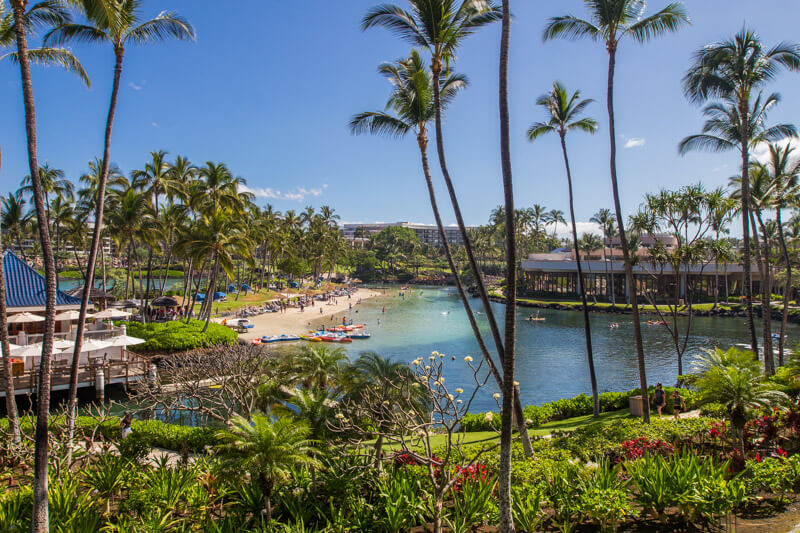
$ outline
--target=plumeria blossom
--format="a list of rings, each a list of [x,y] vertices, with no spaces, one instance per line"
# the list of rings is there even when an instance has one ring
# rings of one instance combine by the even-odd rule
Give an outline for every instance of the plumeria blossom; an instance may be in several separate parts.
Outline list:
[[[494,416],[493,412],[489,411],[485,413],[484,418],[484,422],[490,423],[493,421],[494,417]]]
[[[494,399],[499,399],[501,396],[501,394],[499,393],[494,393],[493,396]]]
[[[465,362],[469,363],[473,361],[473,358],[470,356],[466,356],[464,359]]]
[[[455,391],[457,394],[461,394],[463,393],[463,389],[461,388],[456,388]]]
[[[430,352],[432,353],[430,354],[434,357],[438,356],[439,354],[439,352],[437,351]]]

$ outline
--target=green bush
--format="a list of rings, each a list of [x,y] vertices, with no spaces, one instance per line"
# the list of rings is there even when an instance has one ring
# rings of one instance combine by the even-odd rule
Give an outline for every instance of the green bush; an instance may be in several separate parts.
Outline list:
[[[729,415],[729,410],[722,404],[713,402],[704,405],[700,408],[700,412],[701,416],[706,417],[722,419],[726,419]]]
[[[212,446],[216,444],[216,429],[211,427],[203,427],[181,426],[152,420],[142,421],[134,420],[132,424],[133,435],[145,442],[151,447],[157,447],[179,452],[202,453],[206,446]]]
[[[150,352],[170,353],[208,347],[216,345],[233,345],[238,341],[238,335],[233,330],[225,326],[213,323],[209,324],[207,331],[202,332],[205,322],[192,319],[188,325],[183,321],[173,321],[161,323],[151,323],[143,324],[136,322],[118,322],[126,325],[128,335],[145,339],[145,343],[130,347],[131,351],[143,353]]]

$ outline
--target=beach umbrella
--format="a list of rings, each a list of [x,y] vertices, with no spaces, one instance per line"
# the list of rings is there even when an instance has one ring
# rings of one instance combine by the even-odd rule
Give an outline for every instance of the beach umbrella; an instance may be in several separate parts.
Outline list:
[[[122,309],[139,308],[140,304],[133,300],[127,299],[125,300],[119,301],[109,304],[109,307],[122,308]]]
[[[42,353],[42,343],[36,343],[31,345],[21,346],[11,350],[11,356],[16,357],[31,357],[40,356]],[[61,350],[54,348],[52,353],[55,354],[61,353]]]
[[[27,323],[41,322],[46,321],[44,317],[28,312],[16,313],[18,314],[9,315],[7,319],[7,323],[18,323],[22,324]]]
[[[155,298],[151,303],[151,306],[156,307],[179,307],[180,303],[174,297],[168,296],[163,296]]]
[[[125,347],[131,345],[135,345],[147,342],[146,340],[126,335],[119,335],[112,338],[108,340],[111,344],[113,346]]]
[[[68,320],[72,321],[73,320],[78,320],[80,316],[79,311],[72,310],[66,311],[60,313],[55,316],[55,320],[59,321]],[[86,318],[92,318],[94,315],[87,313]]]
[[[21,347],[22,346],[13,343],[9,343],[9,347],[10,351],[12,351]]]
[[[96,319],[117,318],[126,318],[132,315],[132,313],[122,310],[109,308],[105,310],[97,313],[92,316]]]
[[[91,339],[82,344],[81,349],[81,353],[102,350],[112,347],[113,345],[111,342],[100,340]]]
[[[53,344],[54,348],[61,350],[65,350],[69,349],[74,348],[75,342],[70,340],[62,339],[56,339]]]

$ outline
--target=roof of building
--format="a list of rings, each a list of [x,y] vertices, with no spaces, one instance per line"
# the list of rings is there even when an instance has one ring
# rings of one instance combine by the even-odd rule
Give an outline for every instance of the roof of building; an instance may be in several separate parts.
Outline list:
[[[8,309],[15,308],[46,308],[46,292],[45,277],[9,250],[3,253],[3,267],[5,279],[6,297],[6,305]],[[80,305],[81,300],[58,290],[56,302],[57,306],[67,306]]]

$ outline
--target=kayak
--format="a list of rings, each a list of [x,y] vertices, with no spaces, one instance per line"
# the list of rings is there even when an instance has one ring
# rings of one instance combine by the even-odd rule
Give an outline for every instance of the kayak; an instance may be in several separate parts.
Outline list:
[[[300,340],[300,337],[295,335],[288,335],[284,334],[280,336],[279,336],[277,340],[282,342],[289,341],[295,341]]]
[[[361,332],[359,333],[354,333],[350,335],[350,338],[355,339],[367,339],[371,337],[371,334],[367,332]]]

